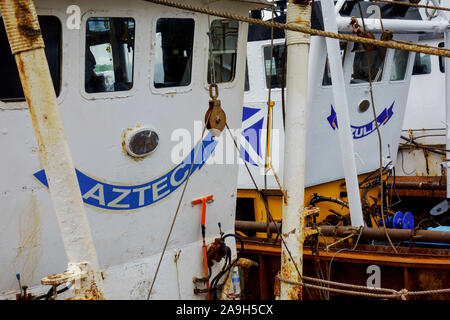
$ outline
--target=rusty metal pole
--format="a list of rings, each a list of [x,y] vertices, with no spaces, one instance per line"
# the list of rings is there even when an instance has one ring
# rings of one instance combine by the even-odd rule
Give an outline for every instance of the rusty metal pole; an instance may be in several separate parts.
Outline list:
[[[287,101],[285,131],[284,181],[287,198],[283,204],[283,210],[282,227],[286,245],[282,245],[281,264],[281,277],[288,280],[301,281],[303,257],[303,214],[305,179],[307,110],[306,106],[308,87],[308,71],[310,36],[304,33],[287,31],[286,36],[288,55],[288,65],[286,81]],[[287,9],[287,24],[297,24],[310,27],[311,18],[311,6],[309,1],[290,0]],[[295,286],[282,281],[280,291],[280,299],[285,300],[297,300],[302,298],[302,286]]]
[[[95,299],[103,299],[103,285],[97,256],[90,230],[89,225],[64,130],[49,69],[44,50],[44,44],[33,0],[0,0],[0,11],[2,15],[12,52],[15,58],[23,89],[30,113],[40,153],[41,162],[45,170],[53,203],[64,243],[69,265],[67,271],[63,274],[43,279],[41,283],[54,286],[67,281],[75,282],[75,288],[76,298]]]

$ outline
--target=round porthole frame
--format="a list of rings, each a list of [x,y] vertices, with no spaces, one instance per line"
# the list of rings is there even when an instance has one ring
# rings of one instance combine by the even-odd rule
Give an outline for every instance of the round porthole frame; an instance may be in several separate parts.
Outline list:
[[[158,149],[159,145],[159,140],[160,138],[158,132],[154,129],[150,127],[141,127],[139,128],[133,129],[126,133],[125,142],[125,149],[128,155],[135,158],[143,158],[147,157],[152,154]],[[133,152],[131,146],[130,148],[130,144],[134,137],[135,137],[140,133],[145,131],[149,131],[152,133],[156,134],[157,139],[156,146],[150,151],[146,153],[142,154],[137,154]]]
[[[359,113],[363,113],[367,111],[371,106],[371,104],[369,100],[368,99],[365,99],[361,100],[361,101],[358,106],[358,111]]]

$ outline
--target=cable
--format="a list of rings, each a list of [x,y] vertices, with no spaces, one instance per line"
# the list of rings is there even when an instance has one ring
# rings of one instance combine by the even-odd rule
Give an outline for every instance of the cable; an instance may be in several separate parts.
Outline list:
[[[400,144],[402,145],[406,145],[411,146],[411,144],[418,148],[421,148],[427,150],[436,154],[443,155],[445,156],[445,153],[443,152],[442,151],[448,152],[450,152],[450,151],[442,148],[435,148],[429,147],[425,145],[420,144],[414,141],[416,139],[410,139],[402,135],[399,137],[404,140],[409,142],[409,144]],[[441,151],[437,151],[439,150],[443,150]]]
[[[336,198],[330,197],[319,196],[316,194],[313,195],[315,196],[311,199],[310,204],[311,206],[315,206],[316,203],[323,202],[332,202],[343,206],[349,208],[349,204],[342,200]]]
[[[244,242],[242,238],[238,235],[236,234],[228,234],[221,237],[221,241],[225,241],[225,239],[229,237],[233,237],[240,241],[241,246],[241,250],[238,252],[237,257],[234,261],[235,262],[231,262],[231,255],[227,255],[228,262],[226,261],[221,271],[215,276],[211,282],[210,288],[210,292],[214,293],[213,294],[213,299],[216,300],[217,298],[217,290],[218,284],[220,280],[223,276],[224,275],[234,267],[242,256],[244,252]],[[226,267],[228,263],[228,267]]]
[[[371,100],[371,105],[374,117],[374,121],[376,126],[379,144],[379,153],[380,177],[381,199],[381,213],[384,230],[387,238],[391,246],[395,253],[398,253],[390,238],[385,224],[384,207],[384,196],[383,183],[381,183],[383,175],[383,170],[382,147],[382,141],[381,134],[378,122],[375,108],[373,91],[372,80],[371,64],[370,59],[370,55],[367,51],[366,57],[367,55],[369,88]],[[362,20],[363,24],[363,29],[365,33],[366,31],[364,17],[360,3],[360,0],[357,0],[357,2]]]
[[[356,248],[360,240],[361,236],[363,232],[364,227],[361,227],[360,230],[359,235],[356,242],[355,243],[354,247],[352,249],[344,248],[341,249],[336,252],[333,256],[330,261],[329,268],[328,277],[328,281],[331,281],[331,276],[332,264],[335,258],[340,252],[347,251],[354,251]],[[328,300],[329,298],[329,292],[328,294]],[[328,288],[330,287],[328,284]]]
[[[172,233],[184,196],[185,192],[191,176],[193,167],[195,162],[197,158],[198,152],[202,149],[201,146],[203,146],[203,140],[201,140],[198,149],[194,154],[187,178],[182,191],[175,213],[174,217],[172,221],[171,226],[162,251],[153,279],[147,298],[149,300],[160,268],[161,264],[163,258],[169,242],[170,237]],[[206,130],[206,123],[208,123],[212,112],[210,112],[208,117],[203,128],[201,139],[203,139],[204,134]],[[194,149],[195,151],[195,146]]]
[[[244,164],[249,175],[259,196],[260,196],[262,200],[267,214],[270,219],[270,222],[274,223],[276,230],[277,234],[280,235],[280,239],[288,253],[289,257],[295,268],[302,282],[304,282],[302,274],[299,270],[297,265],[294,260],[288,246],[287,246],[283,236],[280,229],[274,219],[271,213],[267,202],[264,196],[261,191],[258,187],[254,178],[246,162],[244,160]],[[243,157],[235,139],[231,133],[231,131],[226,123],[226,127],[231,136],[236,149],[241,156]],[[312,300],[312,296],[307,287],[305,288],[308,295]]]

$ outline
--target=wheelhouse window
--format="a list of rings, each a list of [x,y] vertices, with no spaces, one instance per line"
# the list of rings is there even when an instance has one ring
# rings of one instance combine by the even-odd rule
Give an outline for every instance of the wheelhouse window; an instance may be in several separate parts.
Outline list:
[[[268,89],[271,85],[271,88],[278,88],[285,87],[286,77],[284,77],[284,84],[283,81],[283,67],[284,53],[285,49],[284,45],[277,45],[273,47],[272,62],[272,69],[270,69],[271,61],[271,47],[269,46],[264,47],[265,72],[266,76],[266,85]]]
[[[323,78],[322,84],[323,86],[327,86],[332,84],[331,74],[328,57],[327,57],[325,65],[324,77]],[[347,43],[345,42],[340,42],[340,52],[342,60],[342,64],[344,63],[344,59],[346,51],[347,45]]]
[[[415,58],[415,60],[413,70],[413,75],[417,75],[430,74],[431,72],[431,62],[430,55],[421,53],[416,53]]]
[[[135,19],[128,18],[92,17],[87,20],[86,31],[85,73],[85,89],[87,93],[125,91],[130,90],[133,86],[134,43],[135,41]]]
[[[154,88],[161,88],[187,86],[191,83],[192,69],[192,62],[195,24],[194,19],[171,18],[162,18],[157,20],[156,31],[155,55]]]
[[[383,47],[375,47],[372,51],[367,51],[361,46],[357,45],[355,48],[361,47],[361,50],[355,50],[355,55],[353,67],[353,71],[351,79],[351,84],[364,83],[369,82],[369,72],[371,76],[371,82],[378,82],[382,80],[384,66],[385,62],[386,52],[387,49]],[[369,60],[370,62],[370,69],[369,66]]]
[[[445,58],[441,56],[439,58],[439,63],[440,71],[443,73],[445,73]],[[440,42],[437,46],[443,48],[445,46],[444,42]]]
[[[2,18],[0,16],[0,69],[3,76],[0,79],[0,100],[6,102],[25,101],[24,94],[20,80],[15,60],[12,54]],[[52,16],[39,16],[38,18],[45,46],[45,52],[49,67],[56,95],[59,96],[61,84],[61,67],[62,55],[61,44],[62,40],[61,35],[62,29],[60,20],[56,17]]]
[[[250,90],[249,78],[248,67],[248,61],[246,61],[246,69],[245,76],[244,91],[247,92]]]
[[[208,83],[219,83],[232,82],[235,77],[236,67],[237,49],[239,25],[237,21],[233,20],[213,20],[210,29],[210,54],[208,66]]]
[[[397,81],[404,80],[405,78],[407,66],[408,62],[409,54],[407,51],[399,50],[395,50],[393,60],[391,73],[390,80],[393,81]]]

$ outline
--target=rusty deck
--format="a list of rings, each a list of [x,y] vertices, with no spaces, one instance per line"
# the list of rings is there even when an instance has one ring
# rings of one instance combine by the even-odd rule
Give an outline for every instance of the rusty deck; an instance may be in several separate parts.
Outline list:
[[[311,247],[305,244],[304,251],[304,275],[312,277],[321,277],[327,280],[330,273],[332,281],[366,286],[368,279],[371,275],[368,271],[370,265],[379,267],[382,288],[390,288],[396,290],[406,289],[410,291],[431,290],[437,289],[450,288],[450,250],[442,248],[421,248],[416,246],[406,247],[397,247],[398,254],[394,254],[390,246],[380,245],[372,245],[360,244],[354,252],[350,244],[344,244],[334,247],[327,252],[322,248],[317,252],[313,251]],[[274,290],[276,290],[275,277],[280,267],[281,246],[279,241],[275,242],[271,240],[254,238],[245,238],[244,243],[244,249],[243,256],[259,263],[259,268],[245,271],[244,293],[244,299],[256,299],[269,300],[275,298]],[[446,300],[450,299],[450,294],[443,294],[414,297],[414,299],[433,299]],[[341,296],[332,294],[329,299],[355,299],[355,296]],[[322,299],[323,297],[318,290],[310,290],[312,294],[312,299]],[[237,250],[242,251],[241,245],[237,243]]]

